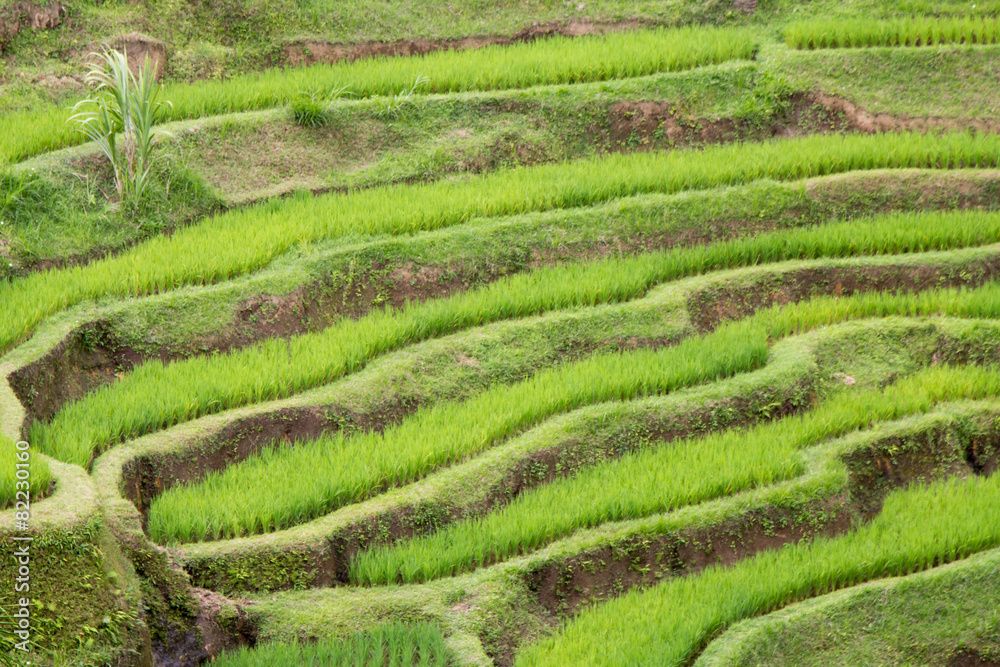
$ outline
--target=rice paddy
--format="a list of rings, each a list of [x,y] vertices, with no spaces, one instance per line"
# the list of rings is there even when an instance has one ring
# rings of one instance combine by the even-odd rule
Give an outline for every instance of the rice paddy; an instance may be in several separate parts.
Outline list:
[[[236,42],[211,57],[168,46],[159,122],[193,135],[204,120],[220,146],[181,141],[163,145],[209,151],[245,141],[256,153],[221,176],[261,180],[256,192],[291,192],[311,156],[285,153],[291,135],[319,151],[356,151],[367,187],[302,191],[232,206],[177,154],[149,173],[171,207],[192,187],[217,203],[177,227],[141,234],[135,244],[13,269],[20,246],[0,228],[0,254],[11,260],[0,289],[0,501],[4,523],[3,608],[30,609],[31,664],[218,665],[702,665],[727,655],[746,663],[803,643],[780,633],[786,623],[859,622],[854,602],[898,576],[912,615],[937,613],[923,582],[945,580],[985,619],[997,573],[952,578],[948,563],[993,563],[1000,548],[1000,158],[996,118],[933,117],[917,98],[952,95],[951,55],[974,51],[988,70],[1000,28],[995,13],[944,4],[787,7],[738,2],[730,7],[579,5],[580,20],[534,25],[522,35],[433,44],[422,32],[399,44],[340,44],[324,22],[271,45],[266,61]],[[85,88],[48,94],[0,82],[21,100],[0,117],[0,154],[12,174],[46,168],[83,183],[95,226],[126,218],[137,230],[150,221],[108,190],[108,167],[81,145],[66,108]],[[995,635],[958,616],[917,647],[896,607],[848,634],[836,653],[861,665],[861,636],[938,667],[1000,655]],[[909,64],[926,91],[906,98],[912,118],[865,110],[851,95],[885,98],[872,73],[850,73],[851,84],[828,96],[799,62],[842,82],[847,50]],[[418,180],[379,171],[376,147],[389,143],[462,163]],[[578,114],[572,152],[549,154],[529,140],[555,128],[557,113]],[[311,123],[294,101],[351,113],[357,128]],[[23,194],[13,176],[0,182],[0,223]],[[39,36],[16,36],[1,46],[39,59]],[[472,109],[499,132],[482,139],[463,124]],[[272,11],[238,4],[227,16],[240,25]],[[334,159],[337,183],[361,183]],[[487,155],[459,153],[466,140],[481,142]],[[87,6],[78,27],[111,10]],[[1,636],[0,651],[17,656],[17,643]],[[47,54],[69,70],[65,48]]]

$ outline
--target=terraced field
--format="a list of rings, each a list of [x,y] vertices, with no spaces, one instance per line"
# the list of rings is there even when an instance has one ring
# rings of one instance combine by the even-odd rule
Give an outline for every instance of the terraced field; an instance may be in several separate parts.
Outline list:
[[[0,120],[0,248],[6,261],[0,286],[0,509],[3,515],[1,658],[43,665],[813,665],[1000,665],[1000,299],[1000,119],[994,89],[1000,61],[996,7],[909,3],[801,6],[740,2],[733,6],[596,3],[583,29],[561,10],[517,2],[521,12],[461,5],[456,27],[398,27],[405,10],[390,2],[368,45],[336,12],[365,16],[361,7],[300,6],[319,35],[306,41],[334,62],[266,69],[261,54],[197,82],[167,69],[161,162],[151,172],[150,199],[130,208],[116,200],[110,167],[68,120],[67,95],[13,92]],[[141,10],[85,5],[61,29],[8,42],[10,63],[115,20],[129,26]],[[482,35],[537,20],[529,39]],[[417,56],[389,37],[430,40]],[[74,62],[48,52],[35,63]]]

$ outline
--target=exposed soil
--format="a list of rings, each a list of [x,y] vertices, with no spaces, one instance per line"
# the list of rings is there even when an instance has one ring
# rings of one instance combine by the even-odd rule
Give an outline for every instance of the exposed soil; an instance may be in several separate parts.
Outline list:
[[[129,34],[120,36],[109,42],[108,46],[125,54],[129,68],[135,75],[139,74],[148,58],[153,78],[157,81],[161,80],[167,64],[168,50],[164,43],[150,36],[134,32]]]
[[[847,493],[789,509],[772,508],[750,512],[709,528],[693,528],[672,534],[632,538],[583,553],[570,559],[548,562],[525,574],[528,585],[545,609],[562,619],[598,599],[616,596],[635,586],[653,586],[665,577],[686,575],[716,564],[728,565],[762,551],[816,536],[839,534],[879,513],[882,499],[892,490],[951,476],[973,475],[978,470],[995,469],[1000,453],[1000,432],[996,427],[955,447],[956,429],[947,426],[913,438],[889,437],[844,456],[850,479]],[[328,586],[345,579],[350,554],[386,539],[372,539],[374,532],[387,530],[398,537],[416,535],[462,513],[427,506],[406,508],[349,528],[331,539],[326,552],[308,561],[320,568],[310,585]],[[561,475],[553,466],[567,459],[555,448],[528,458],[502,479],[497,493],[486,499],[481,511],[488,511],[523,490]],[[655,434],[689,435],[691,423],[704,424],[706,415],[692,414],[690,418],[650,425]],[[502,653],[490,655],[498,665],[511,664],[516,641],[500,643]],[[787,401],[777,416],[792,413],[801,402]],[[747,406],[743,406],[738,422],[748,421]],[[532,467],[539,464],[547,470]]]
[[[1000,661],[995,660],[984,657],[976,651],[972,649],[962,648],[957,651],[948,662],[948,667],[1000,667]]]
[[[640,101],[615,103],[609,110],[609,127],[606,143],[614,149],[631,151],[654,150],[731,143],[736,141],[763,140],[775,137],[790,137],[858,130],[840,112],[816,103],[811,94],[795,94],[789,101],[789,110],[767,125],[759,125],[749,121],[730,118],[689,118],[682,114],[673,101]]]
[[[559,615],[572,614],[593,600],[616,596],[633,587],[655,585],[665,576],[693,573],[711,565],[729,565],[761,551],[817,535],[832,535],[846,531],[858,521],[873,518],[881,508],[881,502],[890,491],[916,483],[953,476],[974,474],[962,460],[950,460],[952,431],[945,428],[916,438],[917,447],[901,447],[900,438],[888,438],[872,447],[852,452],[845,461],[850,472],[849,493],[845,496],[819,500],[809,509],[755,511],[707,529],[691,529],[654,538],[646,536],[589,551],[573,558],[544,566],[527,575],[531,587],[550,611]]]
[[[1000,131],[1000,121],[990,118],[898,117],[883,113],[874,114],[849,100],[835,96],[816,92],[809,94],[808,99],[813,103],[843,117],[845,123],[853,129],[862,132],[871,133],[903,131],[908,132],[925,132],[933,130],[971,130],[984,133],[994,133]]]
[[[312,439],[339,431],[379,432],[399,422],[418,408],[418,402],[410,397],[396,396],[363,412],[349,411],[339,406],[315,406],[293,409],[284,409],[232,422],[197,448],[178,454],[160,454],[137,457],[123,468],[123,493],[142,513],[144,518],[153,499],[176,484],[199,481],[208,474],[244,460],[269,446],[289,446],[299,441]]]
[[[683,415],[673,415],[664,419],[651,419],[640,432],[633,433],[627,441],[617,437],[607,441],[584,443],[572,440],[550,448],[532,453],[509,468],[487,489],[482,497],[458,506],[432,500],[419,504],[395,507],[381,513],[369,515],[331,535],[321,549],[308,558],[312,568],[310,586],[326,586],[349,583],[349,564],[357,552],[432,532],[448,524],[484,515],[511,502],[524,492],[563,477],[570,476],[583,467],[621,456],[649,442],[669,441],[705,432],[707,423],[736,428],[756,423],[760,416],[754,409],[762,399],[771,404],[776,399],[781,403],[768,415],[775,420],[794,413],[809,402],[801,400],[801,394],[808,393],[808,388],[791,392],[790,396],[755,396],[751,399],[737,399],[722,401]],[[201,584],[218,586],[218,582],[201,581],[198,572],[190,572],[193,580]],[[135,479],[131,469],[126,478]]]
[[[332,63],[377,57],[414,56],[439,51],[475,49],[490,46],[529,42],[558,35],[576,37],[639,29],[646,24],[639,21],[628,21],[612,23],[585,21],[571,21],[566,23],[554,22],[536,23],[513,35],[499,35],[473,36],[459,39],[433,40],[420,38],[390,42],[374,42],[359,44],[333,44],[321,41],[305,41],[291,44],[282,49],[288,65],[298,66],[320,63]]]
[[[0,10],[0,53],[3,53],[9,43],[24,29],[39,30],[47,30],[61,25],[67,13],[67,8],[59,2],[53,2],[43,5],[27,2],[21,2]]]

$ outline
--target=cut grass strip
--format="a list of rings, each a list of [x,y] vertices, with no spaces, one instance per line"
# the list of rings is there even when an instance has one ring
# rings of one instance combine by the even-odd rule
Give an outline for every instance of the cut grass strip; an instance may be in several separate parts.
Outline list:
[[[440,93],[513,89],[545,84],[567,84],[642,76],[662,72],[669,72],[753,57],[759,43],[758,32],[744,28],[684,28],[624,32],[584,38],[555,37],[530,43],[457,51],[441,51],[417,57],[380,58],[286,70],[277,68],[227,79],[166,86],[161,97],[173,103],[164,113],[164,120],[177,120],[281,106],[301,92],[318,91],[322,96],[345,86],[353,96],[394,95],[411,88],[420,75],[430,78],[418,92]],[[56,148],[83,143],[84,139],[68,121],[70,109],[54,106],[41,110],[16,113],[0,118],[0,155],[12,162]]]
[[[384,432],[347,437],[341,433],[290,448],[266,450],[260,455],[211,476],[197,484],[177,487],[156,498],[150,508],[148,533],[160,542],[229,538],[281,529],[371,496],[384,489],[411,482],[430,470],[473,456],[501,440],[556,413],[596,402],[634,398],[720,378],[761,365],[767,357],[767,343],[763,336],[749,342],[741,330],[704,339],[692,339],[662,350],[597,356],[568,366],[543,371],[522,383],[496,387],[464,403],[449,402],[433,407]]]
[[[303,196],[222,214],[168,237],[159,237],[109,259],[64,270],[52,270],[0,284],[0,350],[5,350],[28,335],[43,318],[76,304],[96,299],[134,296],[170,290],[183,285],[213,283],[262,268],[278,256],[321,239],[354,234],[403,234],[460,224],[474,218],[588,205],[636,194],[740,184],[764,178],[797,179],[863,169],[915,167],[938,168],[1000,166],[1000,136],[956,133],[937,136],[924,134],[819,136],[761,144],[720,146],[702,151],[680,151],[607,156],[573,163],[522,168],[456,182],[441,182],[417,186],[394,186],[353,193],[313,197]]]
[[[421,582],[466,571],[524,553],[582,528],[642,517],[788,479],[805,471],[797,450],[875,423],[930,410],[940,401],[982,398],[1000,393],[1000,370],[973,368],[935,368],[906,379],[886,389],[838,395],[808,413],[746,430],[734,430],[667,444],[584,470],[574,477],[557,480],[515,500],[512,504],[483,518],[459,523],[426,537],[359,554],[350,565],[351,582],[364,585]]]
[[[799,22],[791,24],[784,29],[785,40],[790,47],[800,49],[930,46],[944,44],[996,44],[1000,35],[1000,18],[968,17],[936,18],[923,17],[885,20],[874,20],[867,18]]]
[[[123,379],[63,408],[50,423],[32,425],[32,443],[56,458],[87,467],[93,455],[114,443],[210,413],[293,394],[330,381],[364,366],[369,359],[392,349],[471,326],[563,308],[621,301],[640,296],[657,283],[706,271],[791,259],[911,252],[979,245],[1000,239],[1000,214],[973,212],[900,215],[777,232],[704,246],[578,265],[561,266],[514,276],[479,290],[394,311],[380,311],[360,319],[344,321],[321,332],[284,340],[274,340],[230,354],[196,358],[167,365],[154,361],[140,367]]]
[[[851,534],[835,538],[822,538],[762,554],[729,567],[712,567],[697,575],[674,579],[649,590],[637,591],[585,611],[554,636],[529,647],[518,656],[517,665],[647,665],[677,666],[689,663],[710,637],[736,621],[773,611],[792,602],[878,578],[908,574],[954,560],[1000,544],[1000,476],[950,480],[891,494],[877,517]]]
[[[213,663],[219,667],[298,667],[302,666],[403,667],[443,667],[452,663],[439,625],[431,623],[407,624],[395,621],[371,630],[338,640],[327,639],[312,643],[268,643],[250,650],[244,647],[216,658]]]

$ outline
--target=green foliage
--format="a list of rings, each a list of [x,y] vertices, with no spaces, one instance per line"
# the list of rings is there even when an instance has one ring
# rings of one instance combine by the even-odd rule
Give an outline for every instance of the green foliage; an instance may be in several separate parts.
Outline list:
[[[17,492],[28,492],[31,501],[37,500],[47,494],[53,478],[50,466],[46,460],[38,456],[36,448],[22,449],[8,438],[0,437],[0,508],[13,506],[16,500],[24,500],[24,496],[19,496]],[[27,463],[27,478],[19,477],[17,473],[19,464]]]
[[[940,367],[916,374],[888,388],[839,395],[807,413],[775,422],[766,422],[747,431],[736,429],[659,445],[652,449],[586,469],[571,478],[558,480],[517,498],[510,504],[482,518],[458,523],[430,536],[359,554],[351,563],[351,581],[363,585],[419,582],[460,572],[536,548],[582,528],[647,516],[788,479],[805,471],[798,450],[869,425],[932,409],[940,401],[984,398],[1000,393],[1000,371],[996,368],[985,369]]]
[[[865,253],[897,253],[976,245],[1000,240],[1000,214],[969,212],[896,216],[773,233],[703,246],[651,253],[632,258],[615,258],[589,264],[549,268],[500,280],[490,286],[447,299],[412,305],[399,311],[379,311],[359,319],[343,321],[323,331],[282,341],[273,340],[226,355],[200,357],[167,365],[154,361],[143,365],[119,381],[63,408],[50,423],[33,425],[32,439],[42,450],[61,460],[87,466],[93,454],[116,442],[220,410],[279,397],[314,387],[363,367],[373,356],[422,340],[470,326],[562,308],[620,301],[639,296],[656,283],[706,271],[789,259],[848,256]]]
[[[154,130],[154,126],[165,108],[170,108],[170,102],[156,102],[161,88],[154,80],[151,63],[147,58],[141,71],[136,76],[129,68],[126,55],[114,50],[106,50],[101,54],[92,54],[102,61],[92,67],[87,77],[88,83],[95,86],[96,96],[77,103],[69,120],[77,125],[78,130],[97,146],[114,170],[115,187],[121,200],[134,208],[145,199],[150,183],[157,139],[164,132]],[[123,145],[119,148],[117,140],[120,133]]]
[[[519,88],[548,83],[576,83],[638,76],[752,57],[759,42],[753,32],[745,29],[707,28],[616,33],[590,38],[553,38],[526,44],[461,51],[441,51],[418,58],[381,58],[287,70],[272,70],[214,81],[170,85],[164,93],[174,104],[164,112],[164,121],[282,106],[302,91],[325,90],[347,85],[356,96],[393,95],[408,90],[423,71],[435,73],[426,89],[436,93]],[[53,107],[0,116],[0,155],[12,161],[79,142],[84,139],[64,127],[67,114],[61,107]]]
[[[344,86],[338,89],[334,89],[329,96],[324,95],[317,90],[301,91],[292,99],[289,105],[292,121],[297,125],[314,128],[328,126],[332,120],[330,112],[331,104],[342,97],[347,93],[348,86]]]
[[[517,665],[558,665],[577,664],[677,666],[687,664],[710,637],[737,621],[774,610],[795,601],[880,577],[903,575],[955,560],[1000,544],[1000,474],[987,478],[953,479],[890,494],[877,518],[846,535],[790,545],[726,566],[713,566],[696,575],[672,579],[652,589],[631,592],[619,598],[584,611],[553,637],[531,646],[518,656]]]
[[[799,49],[849,48],[913,46],[930,46],[944,44],[996,44],[1000,35],[1000,19],[975,17],[955,18],[933,18],[929,17],[886,20],[873,20],[867,17],[847,20],[827,20],[792,23],[784,29],[785,40],[789,46]]]
[[[708,381],[762,365],[768,352],[765,339],[746,341],[743,333],[690,340],[657,352],[645,350],[625,355],[603,355],[538,373],[528,380],[511,386],[498,386],[466,402],[440,404],[383,433],[348,436],[342,433],[291,448],[269,449],[265,454],[210,476],[197,485],[175,487],[157,498],[150,510],[149,533],[159,541],[192,541],[272,531],[314,518],[341,506],[360,501],[385,488],[406,484],[434,469],[467,458],[556,413],[606,400],[624,400]]]
[[[166,238],[157,238],[112,258],[65,270],[50,271],[0,286],[0,351],[23,338],[45,317],[83,301],[104,297],[136,296],[193,284],[209,284],[256,270],[295,247],[348,234],[402,234],[453,226],[479,216],[495,216],[595,204],[624,196],[747,183],[761,178],[796,179],[862,169],[913,167],[947,168],[1000,166],[1000,136],[956,133],[943,135],[903,134],[868,136],[820,136],[770,143],[721,146],[700,151],[615,155],[569,163],[515,169],[491,175],[424,185],[399,185],[355,193],[293,198],[221,214]]]
[[[312,643],[268,643],[251,650],[244,648],[220,656],[212,663],[220,667],[435,667],[443,667],[452,663],[440,627],[431,623],[406,624],[396,621],[340,640],[328,639]]]
[[[376,112],[376,116],[383,119],[393,119],[397,118],[403,109],[413,104],[412,98],[418,88],[421,88],[429,82],[429,78],[421,74],[416,77],[412,86],[408,89],[403,89],[388,99],[382,107]]]

